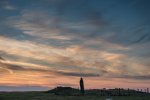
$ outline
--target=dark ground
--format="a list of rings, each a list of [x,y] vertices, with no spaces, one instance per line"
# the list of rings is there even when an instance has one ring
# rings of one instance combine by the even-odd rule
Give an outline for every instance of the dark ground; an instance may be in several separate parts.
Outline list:
[[[0,100],[105,100],[106,98],[106,96],[93,96],[95,95],[91,96],[86,95],[84,96],[68,96],[56,95],[48,93],[42,92],[1,92],[0,95]],[[113,100],[150,100],[150,96],[149,95],[145,96],[147,95],[143,96],[114,96],[110,98],[113,98]]]

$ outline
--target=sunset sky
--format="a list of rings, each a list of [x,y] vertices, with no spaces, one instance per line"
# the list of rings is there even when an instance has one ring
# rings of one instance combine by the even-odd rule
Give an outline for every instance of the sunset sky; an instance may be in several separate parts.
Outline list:
[[[81,76],[84,78],[86,89],[93,88],[148,88],[150,83],[150,5],[150,0],[0,0],[0,73],[0,91],[14,91],[19,90],[23,91],[28,90],[47,90],[59,86],[69,86],[79,88],[79,80]]]

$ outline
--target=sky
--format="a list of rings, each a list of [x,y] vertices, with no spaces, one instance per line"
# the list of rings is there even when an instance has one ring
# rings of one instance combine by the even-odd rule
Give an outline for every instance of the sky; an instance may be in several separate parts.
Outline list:
[[[46,90],[51,89],[57,86],[69,86],[79,88],[79,81],[80,77],[84,77],[85,87],[86,89],[97,88],[149,88],[150,80],[150,12],[149,14],[150,6],[150,0],[0,0],[0,73],[0,91],[27,91]]]

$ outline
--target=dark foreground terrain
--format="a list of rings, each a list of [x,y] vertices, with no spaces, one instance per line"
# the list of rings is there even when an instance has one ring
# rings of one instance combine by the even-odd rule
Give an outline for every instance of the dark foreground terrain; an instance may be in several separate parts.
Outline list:
[[[93,95],[89,96],[88,95],[82,96],[68,96],[56,95],[48,93],[42,92],[1,92],[0,95],[0,100],[106,100],[106,96],[93,96],[95,95],[91,96]],[[143,96],[114,96],[110,97],[114,99],[112,100],[150,100],[150,96],[149,95],[145,96],[147,95]]]

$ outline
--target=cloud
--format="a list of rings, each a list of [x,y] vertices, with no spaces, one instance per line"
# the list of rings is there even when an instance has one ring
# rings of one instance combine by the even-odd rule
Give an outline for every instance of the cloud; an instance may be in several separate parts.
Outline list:
[[[23,66],[25,67],[13,64],[11,64],[4,62],[0,62],[1,68],[3,68],[13,71],[11,72],[16,71],[42,71],[40,72],[44,71],[48,71],[47,70],[35,68],[30,67],[32,66],[28,67],[30,66],[27,67]],[[38,65],[37,64],[37,66],[38,66]]]
[[[0,57],[0,60],[6,60],[4,58]]]
[[[14,70],[16,74],[16,71],[20,71],[27,72],[25,71],[44,73],[42,72],[49,73],[49,72],[54,75],[71,76],[77,77],[81,76],[90,77],[101,77],[106,78],[110,76],[114,77],[121,76],[125,74],[133,76],[143,75],[148,75],[147,70],[148,72],[148,68],[146,64],[144,67],[141,63],[143,62],[138,62],[138,58],[129,57],[132,55],[127,55],[128,53],[125,54],[120,52],[115,52],[99,50],[90,48],[85,47],[87,46],[76,45],[72,45],[65,48],[61,48],[55,47],[49,45],[49,46],[42,44],[38,44],[34,42],[30,41],[19,41],[17,40],[4,37],[1,37],[1,43],[0,41],[1,49],[1,50],[8,54],[7,57],[5,53],[5,55],[8,59],[9,60],[4,62],[13,66],[11,66],[4,68],[10,71],[7,71],[12,73]],[[14,59],[10,59],[13,55],[18,57],[21,60],[15,61],[12,60]],[[131,53],[130,49],[123,48],[120,49],[123,50],[127,51]],[[41,63],[34,62],[34,58],[36,60]],[[28,61],[25,59],[29,59],[30,57],[30,62],[26,62]],[[47,64],[42,63],[43,61],[47,63]],[[122,78],[127,79],[129,78],[122,77]],[[13,46],[9,43],[13,43]],[[22,52],[23,53],[18,53],[18,52]],[[4,56],[4,53],[1,54]],[[137,55],[136,53],[134,56]],[[74,72],[71,71],[74,70]]]
[[[16,10],[16,8],[14,6],[10,5],[5,5],[3,8],[7,10]]]
[[[26,61],[26,59],[32,58],[34,59],[43,61],[53,63],[51,64],[55,64],[61,66],[79,66],[84,65],[84,59],[82,60],[78,59],[82,57],[82,55],[76,55],[76,53],[79,51],[76,51],[77,49],[73,47],[69,47],[65,49],[59,48],[55,48],[50,46],[46,46],[41,44],[35,44],[31,42],[16,41],[16,40],[5,38],[1,38],[1,50],[8,54],[10,54],[10,57],[6,56],[8,57],[8,59],[12,60],[14,59],[10,59],[12,55],[15,55],[20,57],[20,61],[22,59],[21,63],[23,61],[27,62]],[[14,44],[14,45],[13,45],[10,44],[6,42],[8,41]],[[8,46],[11,49],[7,49]],[[17,48],[15,49],[14,50],[14,46]],[[89,52],[90,54],[90,51],[87,51],[87,53]],[[18,52],[22,52],[23,53],[18,53]],[[4,55],[3,52],[2,54]],[[82,54],[82,52],[80,53]],[[37,55],[38,53],[38,57]],[[59,68],[61,68],[60,66]],[[6,44],[3,44],[4,43]],[[25,55],[22,55],[23,54]],[[24,57],[26,58],[23,58]]]
[[[28,71],[35,72],[33,71],[38,72],[45,72],[53,74],[61,75],[66,76],[74,76],[78,77],[82,76],[87,77],[98,77],[99,75],[100,74],[86,73],[72,72],[59,71],[55,70],[47,69],[43,69],[36,67],[35,68],[32,66],[28,66],[24,65],[20,66],[19,65],[11,64],[6,61],[2,62],[0,62],[1,68],[3,68],[10,71],[11,69],[11,73],[9,74],[11,74],[16,71],[23,71],[21,72],[26,71]]]
[[[72,38],[67,36],[61,35],[61,33],[66,30],[62,28],[58,28],[56,27],[60,25],[57,25],[57,21],[56,17],[58,16],[52,16],[46,12],[38,11],[23,11],[21,16],[19,16],[10,20],[12,20],[14,21],[11,21],[11,22],[15,28],[16,28],[23,31],[24,34],[26,34],[37,37],[43,38],[63,40],[69,40]]]
[[[51,12],[40,10],[23,10],[21,14],[15,17],[13,17],[9,18],[9,24],[18,30],[20,30],[25,34],[40,38],[45,39],[51,39],[60,40],[60,42],[64,42],[69,41],[73,43],[73,41],[84,41],[82,40],[83,38],[86,39],[96,37],[101,37],[97,35],[99,34],[95,34],[95,31],[99,30],[99,28],[105,26],[105,21],[103,21],[103,17],[102,19],[99,13],[101,12],[91,11],[89,15],[86,16],[90,16],[84,20],[81,21],[81,20],[75,22],[73,21],[68,21],[62,18],[64,17],[56,14],[53,14],[53,11]],[[70,16],[67,16],[63,15],[68,18]],[[67,10],[66,8],[65,10]]]
[[[0,66],[0,71],[4,72],[0,74],[2,75],[5,74],[14,74],[16,70],[17,71],[21,71],[21,72],[26,71],[30,71],[33,72],[31,71],[35,72],[33,71],[40,72],[48,72],[48,69],[44,69],[44,67],[41,68],[39,65],[35,65],[26,63],[23,64],[19,64],[19,62],[17,63],[18,62],[13,62],[6,60],[2,60],[1,62],[0,60],[0,64],[1,68]]]
[[[126,55],[121,53],[114,53],[101,50],[101,51],[89,48],[82,46],[76,45],[65,48],[58,48],[41,44],[37,44],[33,42],[29,41],[20,41],[3,37],[1,37],[1,43],[0,41],[1,49],[3,52],[4,50],[6,54],[2,53],[3,57],[5,55],[8,59],[8,61],[5,61],[5,63],[13,65],[13,66],[6,67],[10,70],[21,70],[42,71],[40,72],[45,71],[47,70],[51,72],[51,71],[56,70],[55,74],[58,71],[65,71],[69,72],[63,75],[78,76],[82,74],[78,74],[80,73],[90,73],[88,74],[83,74],[83,76],[97,75],[105,77],[105,75],[121,75],[122,73],[126,73],[130,75],[138,75],[142,74],[143,76],[148,69],[147,65],[144,66],[141,63],[142,62],[137,63],[137,58],[130,57],[130,55]],[[12,55],[18,57],[18,61],[14,61]],[[79,73],[68,73],[72,71],[73,70]],[[13,43],[13,47],[10,43],[9,45],[10,42]],[[30,63],[29,61],[25,59],[30,59]],[[139,66],[143,66],[141,69]],[[18,53],[18,52],[22,52],[23,53]],[[39,62],[41,63],[37,63],[37,61]],[[10,47],[9,48],[9,49],[6,48]],[[7,41],[9,42],[8,44]],[[15,45],[15,50],[14,48]],[[21,68],[19,67],[22,66]]]
[[[2,0],[1,2],[0,0],[0,5],[3,9],[8,10],[16,10],[17,8],[8,0]]]
[[[71,72],[58,72],[59,74],[67,76],[71,76],[82,77],[99,77],[100,75],[99,74],[89,73],[85,73]]]
[[[113,78],[120,78],[128,79],[141,80],[150,80],[150,75],[138,75],[140,76],[136,75],[138,76],[134,75],[136,76],[126,75],[121,75],[123,76],[119,76],[117,77],[117,76]]]
[[[125,80],[129,80],[134,81],[136,77],[139,82],[142,77],[144,81],[148,80],[149,72],[150,59],[149,54],[149,26],[148,21],[144,21],[143,15],[139,11],[135,10],[138,1],[132,8],[130,2],[120,3],[115,2],[99,1],[91,1],[81,0],[80,2],[72,0],[40,0],[36,2],[27,1],[26,4],[28,6],[22,6],[20,2],[14,3],[18,7],[14,14],[10,14],[4,13],[5,19],[1,22],[0,43],[0,60],[2,65],[0,70],[3,77],[0,83],[7,84],[11,84],[24,85],[26,81],[27,84],[42,85],[48,86],[50,85],[55,86],[53,85],[60,83],[64,83],[60,80],[71,79],[71,78],[67,76],[71,76],[75,78],[75,80],[69,80],[68,84],[74,83],[79,80],[77,77],[83,76],[95,81],[100,81],[96,83],[99,84],[104,79],[110,80],[114,80],[116,78]],[[4,11],[7,9],[11,9],[14,7],[12,3],[7,3],[0,7],[6,7]],[[36,83],[37,79],[41,80]],[[13,82],[17,79],[17,83]],[[48,82],[52,80],[52,84]],[[95,80],[93,79],[98,78]]]

